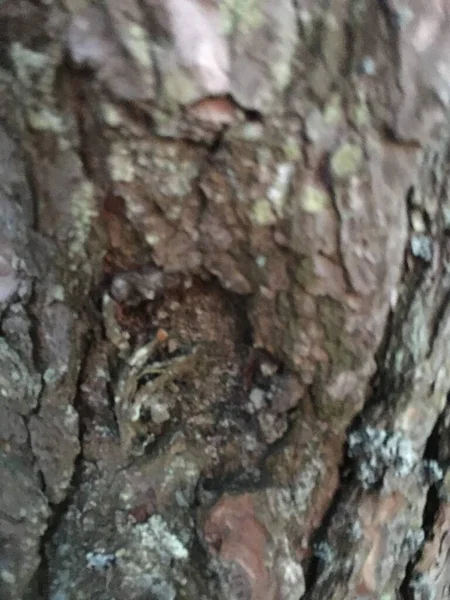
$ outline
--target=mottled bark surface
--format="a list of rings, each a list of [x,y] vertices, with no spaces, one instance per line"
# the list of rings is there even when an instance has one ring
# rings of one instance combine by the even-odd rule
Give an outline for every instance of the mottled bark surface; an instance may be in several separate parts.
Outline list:
[[[447,599],[450,593],[450,415],[447,397],[450,387],[450,203],[449,190],[450,13],[445,0],[335,0],[2,0],[0,14],[0,600],[254,600]]]

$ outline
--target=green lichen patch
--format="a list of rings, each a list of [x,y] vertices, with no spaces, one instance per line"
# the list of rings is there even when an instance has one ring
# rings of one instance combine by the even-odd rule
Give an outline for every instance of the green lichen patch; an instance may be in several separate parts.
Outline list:
[[[328,193],[324,190],[312,185],[307,185],[304,189],[300,199],[301,207],[307,212],[312,214],[321,212],[325,209],[330,206],[330,198]]]
[[[198,100],[198,89],[195,80],[190,72],[186,69],[174,65],[172,69],[166,73],[163,81],[164,87],[163,91],[164,95],[164,107],[167,113],[172,113],[176,112],[179,105],[187,105]]]
[[[301,259],[295,269],[294,275],[296,282],[300,285],[302,289],[306,289],[311,282],[315,280],[314,268],[312,260],[310,257],[306,257]]]
[[[238,30],[243,33],[247,33],[263,24],[263,16],[261,8],[261,0],[226,0],[220,3],[220,12],[223,31],[225,35],[229,35]]]
[[[301,155],[301,146],[298,139],[290,135],[284,142],[283,147],[284,154],[287,160],[292,161],[298,161]]]
[[[366,126],[370,124],[371,116],[368,105],[365,101],[361,100],[361,101],[351,107],[350,114],[351,117],[357,127],[361,127]]]
[[[272,206],[269,200],[263,198],[256,201],[253,206],[251,213],[251,217],[252,221],[258,225],[267,226],[275,224],[277,220],[276,216],[272,210]]]
[[[118,127],[122,124],[122,117],[119,109],[115,105],[108,102],[104,102],[101,106],[103,118],[106,124],[113,128]]]
[[[334,176],[340,178],[347,178],[357,173],[361,168],[363,160],[363,153],[361,147],[352,143],[345,143],[335,152],[331,159],[331,169]]]
[[[152,64],[149,40],[146,30],[136,23],[131,23],[127,25],[125,38],[124,39],[128,49],[139,64],[146,68],[151,68]]]
[[[336,125],[342,123],[344,115],[342,107],[342,99],[338,94],[334,94],[326,106],[323,113],[324,122],[328,125]]]
[[[53,70],[48,68],[51,66],[50,58],[45,54],[33,51],[25,47],[19,43],[13,43],[10,50],[10,55],[13,62],[18,80],[26,87],[30,89],[38,87],[39,91],[46,93],[50,91],[53,85]]]
[[[286,51],[284,56],[280,57],[280,60],[271,63],[271,72],[273,79],[276,83],[277,89],[282,90],[286,88],[289,83],[291,79],[291,57],[290,52]]]
[[[345,317],[345,312],[343,306],[338,302],[328,297],[323,297],[318,301],[317,305],[319,316],[319,321],[322,325],[325,333],[324,340],[324,348],[329,357],[330,363],[335,371],[342,370],[347,370],[351,371],[358,367],[355,355],[348,346],[348,342],[342,334]]]
[[[56,112],[42,106],[38,108],[29,108],[27,111],[27,119],[31,128],[36,131],[49,131],[54,133],[60,135],[66,132],[68,128],[62,116]]]

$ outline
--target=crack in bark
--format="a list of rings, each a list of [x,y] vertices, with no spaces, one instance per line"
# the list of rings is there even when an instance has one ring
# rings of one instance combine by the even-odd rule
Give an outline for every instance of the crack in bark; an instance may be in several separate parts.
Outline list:
[[[405,571],[405,576],[399,588],[400,596],[406,600],[411,600],[411,586],[414,568],[417,564],[425,543],[428,541],[440,507],[439,492],[439,483],[434,483],[429,486],[423,514],[422,526],[425,536],[423,543],[413,559],[407,565]],[[444,410],[439,416],[431,434],[428,439],[424,454],[423,459],[427,461],[434,461],[439,465],[439,449],[440,427],[445,411],[445,407]],[[447,406],[450,406],[450,398],[448,395],[447,400]]]
[[[82,478],[83,462],[83,450],[84,428],[82,415],[84,408],[81,401],[82,393],[80,389],[83,379],[86,365],[89,355],[89,351],[92,341],[87,333],[85,340],[80,344],[81,348],[81,355],[82,359],[79,370],[76,385],[76,391],[73,405],[78,414],[79,424],[78,436],[80,447],[80,451],[74,462],[72,478],[67,490],[65,498],[61,502],[56,505],[50,504],[52,512],[46,530],[41,538],[40,551],[41,561],[36,576],[40,596],[39,600],[51,600],[52,596],[50,586],[49,567],[46,549],[50,543],[62,520],[67,512],[78,489]]]

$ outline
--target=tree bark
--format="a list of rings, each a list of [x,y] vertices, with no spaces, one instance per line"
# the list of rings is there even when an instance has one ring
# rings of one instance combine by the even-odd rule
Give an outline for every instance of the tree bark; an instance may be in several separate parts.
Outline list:
[[[450,208],[449,193],[450,11],[444,0],[423,3],[418,0],[97,0],[2,0],[0,10],[0,598],[6,600],[204,600],[445,599],[450,593],[449,365],[450,319]]]

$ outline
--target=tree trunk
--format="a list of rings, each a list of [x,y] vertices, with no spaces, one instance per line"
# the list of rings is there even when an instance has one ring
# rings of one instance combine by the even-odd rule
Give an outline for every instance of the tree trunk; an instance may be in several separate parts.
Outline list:
[[[0,594],[1,600],[256,600],[445,599],[450,593],[449,389],[450,297],[449,101],[450,10],[444,0],[139,0],[4,0],[0,4]]]

